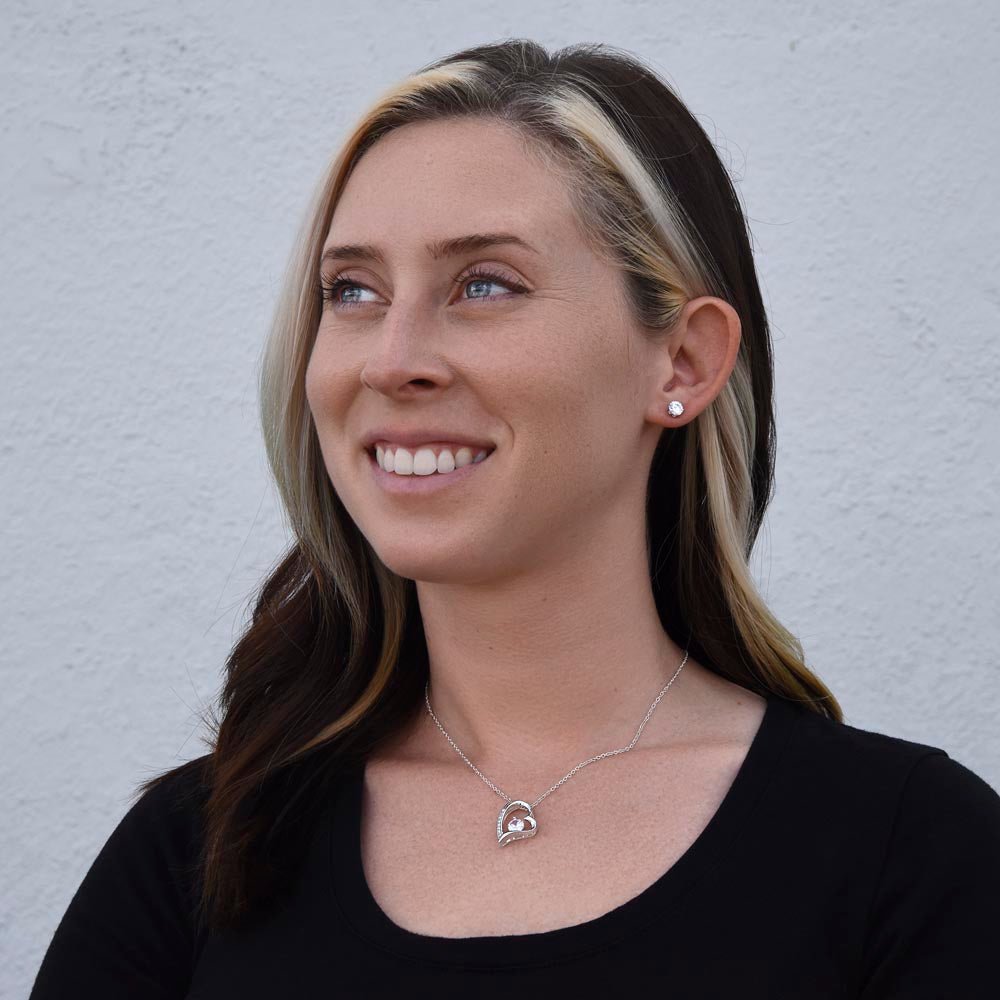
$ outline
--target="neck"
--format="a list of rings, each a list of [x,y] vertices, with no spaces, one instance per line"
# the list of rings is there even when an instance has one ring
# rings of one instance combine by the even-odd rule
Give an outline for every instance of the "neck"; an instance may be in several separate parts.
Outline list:
[[[653,599],[643,549],[631,560],[605,560],[591,547],[581,554],[579,564],[532,568],[531,577],[489,582],[488,586],[416,583],[430,666],[429,695],[432,709],[451,738],[486,776],[512,775],[530,784],[554,780],[552,775],[594,755],[629,745],[654,699],[684,661],[684,650],[664,632]],[[705,669],[688,659],[647,722],[636,747],[650,747],[675,736]],[[422,705],[416,725],[421,753],[465,767]],[[608,567],[604,573],[594,573],[594,566]]]

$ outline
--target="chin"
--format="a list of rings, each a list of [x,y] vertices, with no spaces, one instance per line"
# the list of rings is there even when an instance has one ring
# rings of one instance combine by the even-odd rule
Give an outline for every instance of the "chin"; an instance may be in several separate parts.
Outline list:
[[[425,546],[414,546],[412,536],[398,544],[377,544],[369,538],[374,550],[385,566],[400,577],[430,584],[474,584],[488,582],[499,574],[501,568],[496,562],[470,558],[468,543],[459,544],[453,547],[431,542]]]

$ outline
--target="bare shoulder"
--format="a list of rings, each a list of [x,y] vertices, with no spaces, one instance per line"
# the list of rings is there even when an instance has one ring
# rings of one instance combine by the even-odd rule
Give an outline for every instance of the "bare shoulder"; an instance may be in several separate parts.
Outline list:
[[[746,748],[752,743],[762,723],[768,703],[766,698],[721,676],[693,661],[684,695],[682,740],[687,743],[711,746],[720,744]]]

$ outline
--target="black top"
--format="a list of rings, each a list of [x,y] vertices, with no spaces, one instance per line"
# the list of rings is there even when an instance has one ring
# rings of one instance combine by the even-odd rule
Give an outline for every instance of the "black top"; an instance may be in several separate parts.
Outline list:
[[[441,938],[412,933],[391,922],[367,888],[360,852],[362,769],[343,780],[315,829],[291,895],[251,929],[204,935],[191,930],[189,893],[178,874],[196,854],[197,818],[176,780],[152,790],[130,809],[94,861],[53,936],[30,1000],[62,998],[232,998],[410,996],[458,997],[543,996],[566,988],[577,996],[644,995],[683,998],[864,998],[983,1000],[999,995],[995,954],[1000,935],[1000,796],[979,776],[935,747],[839,724],[772,696],[760,727],[723,803],[688,851],[643,892],[598,918],[552,931],[514,936]]]

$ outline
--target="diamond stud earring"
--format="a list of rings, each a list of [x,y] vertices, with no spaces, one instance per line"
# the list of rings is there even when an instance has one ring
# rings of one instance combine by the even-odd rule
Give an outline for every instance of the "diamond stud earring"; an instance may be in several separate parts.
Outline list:
[[[670,414],[675,417],[680,416],[684,411],[684,407],[682,403],[676,400],[673,400],[668,404],[667,409]]]

